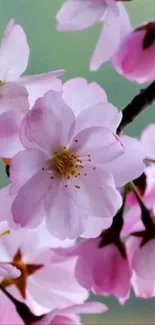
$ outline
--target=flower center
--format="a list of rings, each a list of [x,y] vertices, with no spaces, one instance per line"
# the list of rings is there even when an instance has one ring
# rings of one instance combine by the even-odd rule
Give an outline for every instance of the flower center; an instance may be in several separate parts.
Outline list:
[[[50,161],[50,169],[54,170],[58,175],[65,177],[69,177],[70,175],[74,176],[78,175],[77,164],[77,158],[74,152],[64,147],[64,148],[57,151],[54,155]]]

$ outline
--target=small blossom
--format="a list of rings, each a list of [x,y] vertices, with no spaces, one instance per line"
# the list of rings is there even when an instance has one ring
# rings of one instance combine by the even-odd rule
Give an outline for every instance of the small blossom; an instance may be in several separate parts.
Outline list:
[[[125,77],[130,80],[138,81],[136,82],[141,83],[147,82],[155,78],[155,21],[151,21],[134,29],[124,38],[119,47],[113,59],[113,64],[116,70]]]

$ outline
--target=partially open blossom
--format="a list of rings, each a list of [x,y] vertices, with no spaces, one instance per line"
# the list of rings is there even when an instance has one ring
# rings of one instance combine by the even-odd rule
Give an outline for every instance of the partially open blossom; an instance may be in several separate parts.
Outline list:
[[[35,226],[40,223],[42,217],[46,215],[47,226],[52,234],[57,237],[63,239],[67,237],[72,238],[76,238],[85,231],[85,223],[90,216],[105,218],[112,218],[120,207],[122,202],[121,197],[115,186],[113,176],[111,172],[108,168],[108,164],[121,155],[123,155],[124,149],[119,137],[115,133],[115,125],[109,125],[112,112],[110,114],[109,119],[104,117],[101,104],[98,108],[98,112],[103,118],[102,126],[93,125],[93,117],[96,112],[95,108],[91,107],[87,112],[85,111],[75,119],[73,112],[63,101],[60,94],[50,91],[44,97],[37,100],[34,107],[24,120],[21,132],[21,141],[26,150],[18,153],[13,159],[11,169],[11,193],[18,193],[13,203],[12,208],[14,220],[22,226]],[[90,116],[90,126],[83,127],[87,116]]]
[[[77,303],[82,303],[86,300],[88,295],[87,291],[80,286],[77,281],[74,274],[75,270],[76,259],[74,258],[68,261],[61,261],[58,255],[56,264],[51,262],[53,253],[56,259],[56,253],[52,251],[52,244],[50,250],[46,245],[46,233],[42,232],[22,229],[23,230],[11,231],[10,236],[4,236],[1,238],[0,249],[0,260],[4,263],[12,263],[12,265],[16,267],[21,274],[18,278],[11,278],[10,276],[0,277],[1,285],[17,299],[17,300],[25,302],[34,313],[35,314],[43,314],[57,308],[64,308]],[[0,302],[4,301],[4,293],[0,292]]]
[[[57,14],[57,29],[60,31],[77,31],[85,29],[90,27],[96,23],[100,22],[104,23],[96,48],[91,59],[90,69],[96,71],[101,65],[112,57],[119,45],[121,41],[125,36],[131,29],[130,22],[126,11],[122,4],[118,3],[114,0],[67,0],[63,5],[60,10]]]
[[[114,56],[113,60],[113,64],[116,70],[121,74],[128,79],[138,81],[136,82],[142,83],[146,82],[155,78],[155,21],[151,21],[136,28],[129,33],[123,40],[120,45],[120,46]]]
[[[115,242],[114,234],[107,231],[100,237],[86,240],[76,245],[65,250],[61,249],[55,250],[62,256],[78,256],[75,272],[75,276],[81,285],[88,290],[93,290],[96,294],[103,295],[112,295],[116,297],[123,304],[128,297],[129,299],[131,276],[131,271],[128,260],[124,243],[118,237]],[[107,241],[106,243],[103,241]]]

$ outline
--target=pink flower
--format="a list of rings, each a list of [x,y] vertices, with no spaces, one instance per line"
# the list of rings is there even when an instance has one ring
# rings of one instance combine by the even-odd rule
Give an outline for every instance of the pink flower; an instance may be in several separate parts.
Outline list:
[[[76,127],[81,128],[90,127],[95,125],[98,126],[103,126],[109,128],[115,133],[120,123],[122,118],[122,113],[118,112],[117,108],[112,105],[108,100],[105,91],[98,84],[94,82],[89,84],[85,79],[81,78],[76,78],[68,81],[63,85],[62,90],[62,96],[66,104],[71,107],[77,117],[76,123]],[[124,147],[124,154],[120,156],[108,163],[107,167],[112,173],[114,177],[115,181],[117,187],[121,187],[130,181],[140,176],[144,169],[144,165],[143,161],[146,156],[146,153],[139,141],[130,137],[124,136],[120,136],[121,141]]]
[[[138,27],[131,31],[124,39],[120,45],[113,59],[113,65],[117,71],[128,79],[137,81],[138,83],[142,83],[146,82],[155,78],[155,22],[152,21]]]
[[[29,48],[24,30],[11,19],[4,33],[0,48],[0,156],[3,157],[12,158],[18,151],[23,149],[19,137],[19,129],[23,118],[28,111],[30,103],[31,108],[36,99],[50,89],[60,90],[61,84],[60,80],[55,79],[63,73],[63,71],[58,71],[32,76],[20,77],[27,67],[29,56]]]
[[[35,325],[44,324],[42,323],[49,325],[82,325],[81,322],[80,316],[77,314],[94,314],[103,313],[107,311],[109,309],[104,304],[97,302],[85,302],[87,303],[77,305],[73,305],[63,309],[57,309],[50,313],[44,316],[41,320],[34,323]]]
[[[90,110],[82,112],[76,119],[72,111],[63,101],[59,93],[50,91],[44,95],[44,97],[39,99],[29,114],[24,120],[21,132],[21,141],[26,150],[18,153],[13,159],[11,169],[11,193],[18,193],[13,203],[12,208],[15,222],[20,223],[22,227],[27,226],[35,226],[39,224],[43,216],[46,215],[46,220],[49,231],[55,236],[62,239],[67,237],[72,238],[76,238],[85,231],[85,224],[90,216],[105,218],[112,218],[120,207],[122,202],[121,197],[115,186],[113,175],[110,170],[112,161],[123,154],[124,150],[119,138],[115,133],[116,124],[109,124],[112,119],[113,112],[117,115],[114,109],[110,112],[109,118],[105,118],[103,111],[105,106],[91,107]],[[100,116],[103,116],[102,126],[92,125],[93,117],[97,111]]]
[[[113,0],[67,0],[63,5],[58,13],[56,18],[58,23],[57,28],[60,31],[76,31],[85,29],[90,27],[98,22],[105,22],[102,30],[95,50],[92,57],[90,65],[90,69],[95,71],[105,62],[111,58],[115,52],[119,45],[121,40],[131,29],[131,28],[128,16],[123,6],[119,3]]]
[[[36,231],[22,229],[22,230],[11,231],[10,236],[4,236],[1,238],[0,251],[0,260],[4,263],[12,263],[21,273],[20,278],[13,279],[7,276],[0,279],[2,284],[6,290],[12,294],[17,300],[25,302],[27,304],[34,314],[43,314],[51,311],[57,308],[65,308],[73,304],[77,304],[82,303],[86,300],[88,295],[87,291],[80,286],[75,278],[75,269],[76,259],[74,258],[64,261],[62,261],[53,249],[49,249],[49,242],[48,238],[46,244],[46,233],[43,231],[34,230]],[[4,301],[4,294],[0,294],[0,301]],[[57,261],[52,263],[52,256],[57,257]]]
[[[131,270],[129,264],[124,243],[120,240],[118,235],[117,239],[113,236],[116,235],[110,227],[110,231],[108,230],[102,233],[101,237],[86,240],[76,245],[65,250],[61,248],[55,251],[61,256],[67,256],[67,258],[70,256],[78,256],[75,272],[75,276],[81,285],[88,290],[93,290],[96,294],[103,295],[114,295],[122,304],[129,297],[130,289],[131,274]]]
[[[1,43],[0,52],[0,80],[2,84],[9,82],[15,82],[20,84],[26,88],[29,94],[29,101],[31,108],[36,99],[41,96],[47,91],[52,88],[55,90],[60,90],[61,85],[59,79],[57,82],[55,79],[63,74],[62,70],[50,72],[43,74],[30,76],[20,77],[26,69],[28,65],[29,55],[30,51],[25,32],[20,25],[16,24],[13,19],[9,21],[7,26]]]

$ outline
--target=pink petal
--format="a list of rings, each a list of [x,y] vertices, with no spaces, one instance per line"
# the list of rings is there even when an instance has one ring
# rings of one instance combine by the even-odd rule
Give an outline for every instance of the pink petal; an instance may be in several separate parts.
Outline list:
[[[48,251],[47,254],[44,251],[39,257],[39,261],[37,258],[34,262],[38,264],[40,260],[45,266],[44,268],[40,269],[40,271],[35,273],[34,279],[31,282],[29,286],[30,292],[34,300],[43,306],[52,310],[56,308],[65,308],[70,306],[74,304],[81,304],[86,300],[88,296],[88,292],[80,285],[76,279],[74,274],[75,270],[75,266],[76,260],[74,259],[69,259],[63,262],[57,263],[52,264],[48,256],[50,257],[50,251]]]
[[[104,218],[104,220],[100,218],[94,217],[89,216],[88,219],[85,220],[85,229],[84,233],[82,233],[81,237],[84,238],[95,238],[99,236],[103,230],[109,228],[111,226],[113,219],[114,218]]]
[[[121,3],[117,4],[119,10],[119,14],[116,14],[116,12],[112,10],[111,11],[110,5],[106,16],[101,19],[104,23],[103,29],[102,30],[95,50],[92,57],[90,64],[90,70],[95,71],[100,67],[100,65],[111,59],[113,55],[114,55],[120,44],[120,43],[131,30],[131,26],[128,14],[127,12]]]
[[[0,262],[0,276],[7,278],[18,278],[21,274],[20,270],[18,269],[14,266],[8,263],[4,263]]]
[[[132,280],[132,284],[134,292],[136,296],[136,297],[141,298],[147,299],[151,298],[155,296],[155,281],[154,279],[149,280],[145,280],[137,276],[137,275],[134,271],[133,273]]]
[[[48,158],[47,157],[42,151],[35,149],[29,149],[27,150],[18,152],[13,158],[11,164],[10,173],[10,177],[12,182],[11,189],[11,193],[15,193],[16,192],[28,181],[38,172],[47,167],[47,162]]]
[[[146,154],[147,157],[150,158],[155,159],[155,144],[153,140],[155,135],[155,124],[150,124],[150,125],[146,127],[142,133],[141,138],[142,145],[144,146]]]
[[[119,45],[120,41],[120,28],[119,19],[116,15],[111,12],[107,12],[106,19],[104,19],[104,25],[103,27],[98,41],[94,52],[91,59],[90,66],[90,71],[94,71],[98,70],[101,65],[102,64],[109,60],[114,54]]]
[[[122,231],[123,235],[126,236],[135,231],[139,231],[139,230],[143,229],[142,223],[141,220],[141,212],[140,207],[138,204],[125,213],[124,218],[124,223]],[[139,227],[140,225],[140,229]]]
[[[88,28],[97,22],[104,13],[107,7],[107,6],[104,1],[89,1],[91,0],[80,1],[76,0],[72,1],[68,0],[63,5],[57,14],[56,18],[58,23],[56,28],[60,31],[73,30],[73,31],[80,30]]]
[[[67,238],[73,239],[78,237],[84,230],[84,218],[85,220],[84,210],[76,204],[68,191],[68,189],[64,186],[58,191],[60,192],[56,192],[57,196],[54,195],[54,200],[55,201],[51,202],[51,197],[53,197],[53,191],[48,193],[48,197],[46,202],[47,224],[48,229],[52,236],[59,238],[61,240],[63,240]],[[81,218],[81,215],[83,215],[83,218]]]
[[[11,208],[13,202],[15,198],[15,195],[10,195],[10,185],[8,185],[0,189],[0,200],[1,204],[0,215],[0,221],[4,221],[7,220],[7,226],[5,227],[10,227],[17,230],[18,226],[13,220],[13,218]],[[0,226],[0,228],[0,232],[4,232],[3,231]],[[0,222],[0,224],[1,226],[2,222]]]
[[[151,280],[155,279],[155,240],[153,239],[149,241],[143,246],[134,254],[133,261],[133,266],[138,276],[145,280]]]
[[[17,114],[18,115],[24,115],[28,112],[29,108],[28,99],[28,94],[27,90],[23,87],[17,84],[12,82],[9,82],[0,87],[0,114],[4,113],[5,112],[11,111]]]
[[[12,158],[18,151],[23,149],[23,147],[20,141],[19,134],[19,120],[13,112],[7,112],[0,115],[0,155],[1,157],[5,157]]]
[[[115,245],[112,244],[107,246],[102,249],[99,249],[99,252],[96,259],[96,262],[93,267],[94,269],[94,280],[96,288],[96,292],[99,293],[103,292],[109,294],[116,296],[116,298],[120,299],[125,299],[128,297],[130,289],[131,272],[129,266],[128,261],[123,257],[118,249]]]
[[[105,305],[99,302],[85,302],[87,303],[76,305],[72,305],[71,307],[65,308],[66,309],[62,310],[62,313],[67,312],[65,313],[69,313],[86,314],[94,314],[103,313],[107,311],[108,309],[109,308]]]
[[[126,10],[124,5],[120,2],[118,2],[117,6],[119,10],[119,18],[120,28],[121,42],[132,30],[133,29],[130,21],[130,17],[127,10]]]
[[[29,94],[29,101],[30,107],[32,107],[37,99],[42,96],[48,91],[52,89],[52,90],[59,91],[61,90],[61,81],[58,79],[56,79],[62,75],[63,75],[64,71],[62,70],[56,70],[58,71],[53,71],[42,74],[37,75],[33,75],[21,77],[18,81],[19,84],[24,86],[27,90]]]
[[[65,102],[69,107],[71,107],[75,114],[76,115],[80,114],[82,112],[89,107],[96,105],[99,103],[102,103],[107,102],[107,96],[103,88],[95,82],[90,83],[90,84],[83,78],[74,78],[64,83],[63,88],[63,95],[62,95]]]
[[[120,207],[122,203],[122,199],[114,184],[113,177],[103,169],[99,168],[95,170],[91,168],[84,168],[84,173],[81,173],[80,177],[77,180],[76,178],[71,180],[73,187],[68,185],[68,189],[70,189],[71,193],[73,199],[76,203],[78,207],[82,207],[87,213],[87,217],[92,216],[104,218],[112,218]],[[80,186],[79,190],[76,188],[76,184]],[[85,171],[87,174],[87,176],[84,175]]]
[[[74,122],[75,118],[73,113],[71,109],[65,104],[61,97],[61,94],[51,90],[44,95],[44,97],[38,99],[35,104],[33,108],[25,119],[25,124],[21,130],[21,140],[24,146],[27,147],[37,146],[43,150],[51,157],[52,152],[61,147],[65,146],[68,142],[71,136],[74,129]]]
[[[27,226],[28,227],[33,227],[31,228],[38,226],[41,222],[42,221],[45,214],[43,207],[44,207],[44,198],[48,190],[48,187],[51,180],[47,172],[41,171],[40,172],[36,173],[21,189],[17,195],[13,203],[12,207],[12,211],[14,219],[14,221],[18,223],[23,227]]]
[[[145,153],[141,144],[138,140],[127,136],[122,136],[120,137],[124,147],[124,153],[114,160],[110,162],[108,162],[107,166],[105,166],[106,169],[111,172],[114,177],[115,181],[117,187],[120,187],[133,180],[137,178],[141,175],[144,170],[144,163]]]
[[[1,61],[0,70],[0,80],[5,81],[3,82],[10,81],[15,81],[26,69],[28,64],[29,52],[29,47],[27,41],[26,35],[24,31],[21,26],[16,24],[12,21],[10,21],[7,27],[1,44],[0,53],[0,63]]]
[[[92,166],[92,165],[109,162],[115,158],[120,156],[123,155],[123,151],[124,151],[123,147],[118,137],[105,127],[97,127],[96,126],[92,127],[86,128],[80,132],[74,137],[72,141],[71,148],[77,153],[78,157],[80,157],[83,163],[84,164]],[[90,154],[91,159],[90,162],[88,158]]]
[[[100,103],[98,104],[90,107],[82,111],[80,115],[79,114],[76,120],[75,131],[73,132],[77,133],[82,129],[94,126],[100,126],[108,128],[111,132],[116,132],[117,128],[119,125],[122,118],[122,113],[118,111],[119,110],[112,105],[113,104],[107,103]]]

